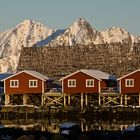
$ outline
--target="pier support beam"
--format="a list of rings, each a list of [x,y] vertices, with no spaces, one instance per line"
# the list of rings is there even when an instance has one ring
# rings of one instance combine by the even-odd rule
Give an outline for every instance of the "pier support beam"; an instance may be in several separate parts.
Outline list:
[[[123,95],[121,93],[120,98],[120,105],[123,105]]]
[[[103,98],[103,105],[105,105],[105,96],[101,97]]]
[[[27,95],[25,94],[23,94],[23,105],[27,105]]]
[[[88,97],[86,93],[85,98],[85,104],[87,107],[88,103]]]
[[[45,105],[44,104],[44,94],[42,92],[41,97],[41,106]]]
[[[125,93],[125,106],[127,106],[127,95]]]
[[[83,110],[83,93],[81,93],[81,110]]]
[[[139,107],[140,105],[140,92],[139,94]]]
[[[98,101],[100,102],[98,102],[100,107],[101,105],[101,95],[99,93],[99,97]]]
[[[70,102],[71,98],[69,93],[68,98],[68,104],[70,107]]]
[[[8,105],[10,102],[10,95],[6,94],[5,95],[5,105]]]
[[[65,94],[63,95],[64,107],[66,107],[66,95]]]

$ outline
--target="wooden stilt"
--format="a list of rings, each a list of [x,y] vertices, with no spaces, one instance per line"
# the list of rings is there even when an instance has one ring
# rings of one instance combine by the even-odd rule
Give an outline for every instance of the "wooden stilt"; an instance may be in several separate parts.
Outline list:
[[[103,106],[105,103],[105,96],[103,96]]]
[[[23,105],[27,105],[27,95],[25,94],[23,94]]]
[[[123,95],[121,93],[120,98],[120,105],[123,105]]]
[[[10,95],[6,94],[5,95],[5,105],[8,105],[10,102]]]
[[[99,93],[99,98],[98,101],[100,107],[101,105],[101,97]]]
[[[125,93],[125,106],[127,106],[127,95]]]
[[[84,130],[84,124],[82,120],[81,122],[81,128],[83,132]]]
[[[83,93],[81,93],[81,110],[83,110]]]
[[[66,107],[66,97],[65,93],[63,97],[64,99],[64,107]]]
[[[86,123],[86,131],[88,131],[88,125]]]
[[[85,98],[85,104],[87,107],[88,103],[88,97],[86,93]]]
[[[70,107],[70,101],[71,99],[70,94],[68,94],[68,104]]]
[[[139,107],[140,105],[140,92],[139,94]]]
[[[41,97],[41,106],[45,105],[44,104],[44,94],[42,92]]]

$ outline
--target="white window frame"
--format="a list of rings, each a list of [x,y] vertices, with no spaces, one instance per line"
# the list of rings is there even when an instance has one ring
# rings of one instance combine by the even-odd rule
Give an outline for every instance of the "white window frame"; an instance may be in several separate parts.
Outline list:
[[[134,79],[125,79],[125,87],[134,87]],[[130,85],[131,82],[130,81],[132,81],[132,85]],[[129,81],[129,85],[127,84],[128,82]]]
[[[68,87],[76,87],[76,79],[69,79],[68,82]],[[75,82],[75,85],[71,85],[70,82]]]
[[[86,87],[94,87],[94,83],[94,79],[86,79]],[[88,85],[89,81],[90,83],[91,84],[91,80],[93,83],[93,85],[92,85]]]
[[[30,88],[34,88],[38,87],[38,80],[29,80],[29,86]],[[36,82],[36,85],[33,84],[32,86],[31,83],[32,82]]]
[[[13,88],[18,88],[19,86],[19,80],[10,80],[10,87]],[[13,81],[14,83],[13,85],[12,86]],[[17,84],[14,84],[16,83],[17,81]]]

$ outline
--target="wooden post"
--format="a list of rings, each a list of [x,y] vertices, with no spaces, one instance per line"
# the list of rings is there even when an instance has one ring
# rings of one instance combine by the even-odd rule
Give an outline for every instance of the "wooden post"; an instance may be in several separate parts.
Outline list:
[[[86,123],[86,131],[88,131],[88,125]]]
[[[127,106],[127,95],[125,93],[125,106]]]
[[[123,95],[121,93],[120,98],[120,105],[123,105]]]
[[[81,93],[81,110],[83,110],[83,93]]]
[[[44,94],[42,92],[41,97],[41,106],[45,105],[44,104]]]
[[[88,97],[86,93],[85,98],[85,103],[87,107],[88,104]]]
[[[41,131],[45,131],[45,129],[44,125],[41,125]]]
[[[101,105],[101,97],[99,92],[99,98],[98,101],[100,107]]]
[[[23,94],[23,105],[27,105],[27,95],[25,94]]]
[[[103,97],[103,106],[105,103],[105,94]]]
[[[70,107],[70,101],[71,97],[70,99],[70,94],[68,94],[68,104]]]
[[[84,130],[84,123],[81,119],[81,128],[83,132]]]
[[[66,95],[65,94],[63,95],[64,101],[64,107],[66,107]]]
[[[139,94],[139,107],[140,105],[140,92]]]
[[[10,95],[9,94],[5,94],[5,105],[8,105],[10,102]]]

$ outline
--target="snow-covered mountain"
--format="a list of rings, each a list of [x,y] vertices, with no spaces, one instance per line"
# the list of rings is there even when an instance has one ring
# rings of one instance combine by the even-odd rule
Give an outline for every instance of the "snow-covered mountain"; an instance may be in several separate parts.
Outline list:
[[[95,40],[96,37],[98,32],[97,33],[96,29],[92,28],[92,26],[85,20],[81,18],[79,19],[75,22],[68,28],[66,29],[64,33],[54,39],[54,40],[49,44],[53,46],[58,45],[73,46],[79,44],[79,45],[84,44],[82,45],[87,45],[91,43]]]
[[[117,27],[113,27],[104,31],[98,31],[89,24],[85,19],[81,18],[75,22],[68,28],[66,29],[64,33],[57,37],[52,41],[51,41],[50,45],[54,46],[55,45],[67,45],[71,46],[80,45],[88,45],[92,43],[95,44],[116,43],[114,42],[127,43],[136,43],[140,42],[140,37],[134,36],[132,35],[128,32],[121,28]]]
[[[31,20],[26,20],[24,21],[16,26],[16,27],[10,30],[8,30],[2,33],[0,33],[0,72],[15,71],[17,67],[21,50],[24,47],[30,47],[37,43],[37,42],[42,40],[46,38],[51,35],[54,31],[53,29],[50,29],[41,24],[42,23],[35,22]]]
[[[111,28],[101,32],[102,36],[102,40],[103,38],[104,42],[111,43],[115,42],[126,43],[132,43],[132,39],[130,34],[128,32],[121,28],[114,27],[112,28]]]
[[[116,42],[127,43],[140,43],[140,37],[131,35],[131,34],[123,29],[118,27],[114,27],[106,30],[104,31],[98,31],[89,24],[85,19],[81,18],[76,21],[69,27],[66,29],[57,30],[51,29],[41,24],[42,23],[35,22],[31,20],[26,20],[19,24],[14,28],[10,30],[8,30],[2,33],[0,33],[0,72],[2,72],[15,71],[18,65],[21,49],[24,47],[30,47],[34,46],[38,47],[46,45],[55,46],[60,45],[71,46],[80,45],[99,44],[112,43]]]

